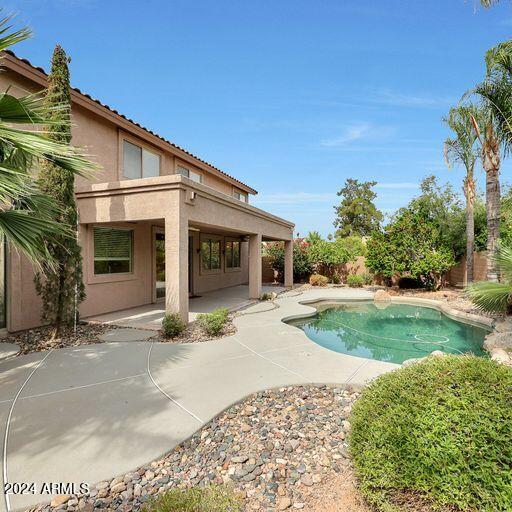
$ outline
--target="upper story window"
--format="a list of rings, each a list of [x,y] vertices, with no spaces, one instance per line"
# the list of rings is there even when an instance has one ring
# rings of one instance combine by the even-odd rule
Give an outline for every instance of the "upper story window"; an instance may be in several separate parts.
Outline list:
[[[189,169],[184,167],[178,166],[177,169],[177,174],[179,174],[188,178],[195,182],[202,183],[202,175],[193,171],[189,170]]]
[[[119,229],[100,227],[95,227],[93,232],[94,246],[94,274],[104,274],[127,273],[132,272],[133,262],[133,230],[127,229]]]
[[[160,175],[160,155],[156,154],[126,140],[123,140],[123,176],[128,179],[135,179],[152,177],[156,177]]]
[[[248,198],[247,194],[239,191],[235,190],[233,194],[234,197],[239,200],[247,203],[248,202]]]

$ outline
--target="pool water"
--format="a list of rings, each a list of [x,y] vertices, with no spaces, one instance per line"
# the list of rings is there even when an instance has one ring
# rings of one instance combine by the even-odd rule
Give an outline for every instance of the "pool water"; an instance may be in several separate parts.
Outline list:
[[[470,353],[481,356],[486,354],[483,348],[483,341],[489,331],[481,327],[453,320],[436,309],[410,305],[366,301],[347,303],[332,303],[319,305],[317,314],[312,317],[292,320],[286,322],[302,329],[309,338],[320,345],[336,352],[400,364],[406,360],[425,356],[436,350],[451,354]]]

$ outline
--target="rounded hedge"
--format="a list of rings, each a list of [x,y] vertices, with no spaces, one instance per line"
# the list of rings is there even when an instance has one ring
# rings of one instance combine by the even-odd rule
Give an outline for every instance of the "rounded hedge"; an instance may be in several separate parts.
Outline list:
[[[368,386],[354,405],[351,418],[350,450],[362,493],[369,502],[382,511],[395,510],[450,510],[493,512],[512,510],[512,370],[487,359],[470,356],[427,357],[423,362],[381,376]]]

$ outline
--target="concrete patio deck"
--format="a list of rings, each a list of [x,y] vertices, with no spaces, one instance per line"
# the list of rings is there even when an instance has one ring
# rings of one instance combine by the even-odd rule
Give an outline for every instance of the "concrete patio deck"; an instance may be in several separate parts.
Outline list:
[[[119,326],[143,329],[157,330],[161,328],[162,320],[165,314],[165,304],[161,302],[156,303],[86,318],[84,320],[100,323],[104,323]],[[199,313],[207,313],[221,307],[226,307],[231,310],[236,310],[255,302],[249,298],[249,289],[248,285],[239,285],[205,293],[200,296],[194,297],[189,299],[189,322],[194,321]],[[285,290],[283,286],[267,285],[262,285],[262,293],[269,292],[274,292],[279,293]]]
[[[0,362],[0,419],[2,438],[3,482],[34,482],[39,486],[44,482],[87,483],[91,485],[135,469],[177,446],[228,406],[257,391],[283,386],[308,383],[362,386],[370,379],[398,367],[394,364],[340,354],[323,348],[307,338],[303,331],[282,322],[283,318],[311,313],[314,309],[299,302],[316,299],[360,299],[373,297],[367,291],[351,289],[314,289],[301,294],[291,291],[279,296],[277,307],[270,303],[259,303],[241,312],[234,320],[238,330],[234,336],[202,343],[180,344],[131,341],[82,346],[35,353]],[[0,510],[22,509],[51,498],[37,495],[11,495],[0,502]]]

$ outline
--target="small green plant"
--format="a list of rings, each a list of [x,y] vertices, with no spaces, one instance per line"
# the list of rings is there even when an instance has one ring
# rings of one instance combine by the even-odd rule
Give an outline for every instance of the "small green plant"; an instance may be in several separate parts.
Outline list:
[[[216,335],[220,333],[224,327],[228,319],[229,310],[226,308],[219,308],[210,313],[206,313],[198,315],[197,321],[202,328],[207,334],[212,335]]]
[[[166,338],[173,338],[177,336],[183,332],[186,326],[178,313],[169,313],[164,316],[162,323],[162,329],[163,333]]]
[[[369,272],[365,272],[362,276],[364,281],[364,285],[369,286],[373,284],[374,282],[374,275]]]
[[[338,272],[334,272],[331,277],[331,282],[336,285],[341,283],[341,277],[339,273]]]
[[[371,382],[354,405],[351,417],[350,451],[363,495],[377,510],[402,512],[418,510],[500,512],[509,511],[512,500],[512,410],[509,403],[512,392],[512,369],[481,357],[448,355],[441,357],[429,357],[424,361],[386,374]]]
[[[363,276],[361,275],[356,274],[352,274],[347,277],[347,282],[348,286],[353,288],[362,287],[365,281]]]
[[[316,286],[323,287],[327,286],[329,279],[325,276],[318,274],[314,274],[310,276],[309,282],[312,286]]]
[[[268,301],[273,299],[273,295],[272,293],[266,292],[261,295],[260,300],[264,301]]]
[[[144,512],[242,512],[242,500],[234,491],[231,487],[210,485],[204,488],[194,487],[186,489],[174,488],[153,499],[143,508]]]

